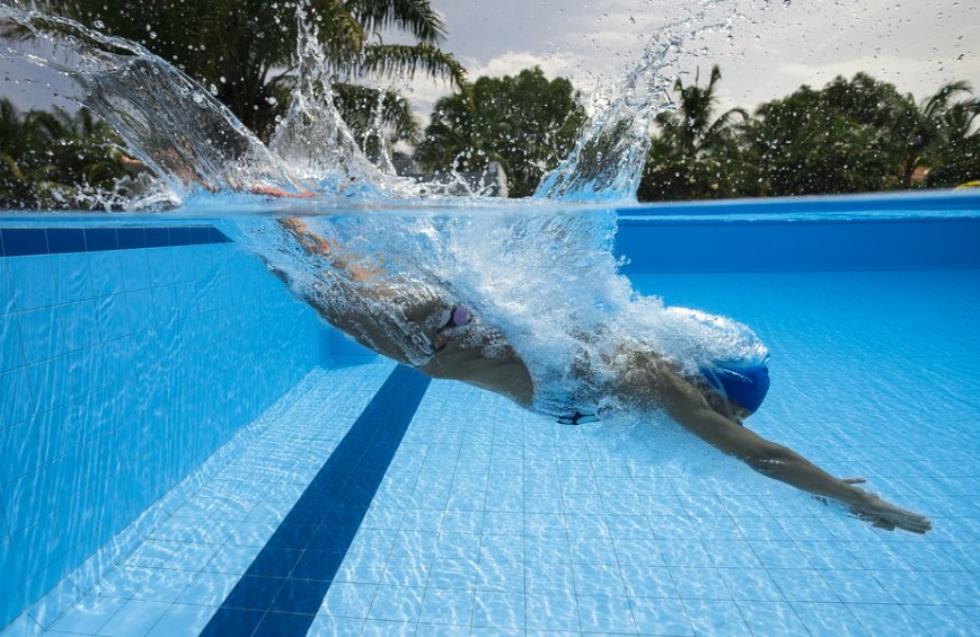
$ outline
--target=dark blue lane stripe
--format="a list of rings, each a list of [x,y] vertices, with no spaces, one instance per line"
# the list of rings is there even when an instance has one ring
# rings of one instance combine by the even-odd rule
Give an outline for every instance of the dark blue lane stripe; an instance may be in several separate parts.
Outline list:
[[[429,378],[410,368],[399,365],[391,374],[333,452],[200,635],[211,637],[242,636],[305,636],[316,614],[430,382]]]
[[[40,228],[0,228],[0,257],[89,252],[155,247],[161,247],[230,242],[229,238],[216,228],[208,226],[141,227],[120,226],[114,227],[80,228],[62,227]]]

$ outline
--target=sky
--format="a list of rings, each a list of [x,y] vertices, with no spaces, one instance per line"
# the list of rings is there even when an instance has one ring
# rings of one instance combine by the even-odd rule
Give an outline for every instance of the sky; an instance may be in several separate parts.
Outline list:
[[[789,5],[777,0],[500,0],[430,0],[433,7],[444,17],[448,33],[441,47],[457,56],[470,76],[513,74],[537,64],[550,76],[567,76],[582,93],[587,108],[596,96],[614,95],[617,83],[636,65],[649,41],[666,24],[709,4],[708,15],[699,22],[715,24],[730,20],[732,26],[685,42],[680,64],[669,70],[690,84],[698,72],[706,78],[712,64],[720,64],[722,79],[717,88],[720,110],[738,106],[752,109],[761,102],[788,94],[804,83],[818,88],[840,74],[848,76],[863,70],[921,99],[935,92],[944,82],[966,79],[980,90],[980,0],[792,0]],[[406,94],[424,125],[436,99],[451,92],[446,82],[418,79],[410,82],[394,81],[390,85]],[[4,81],[3,93],[19,99],[24,107],[42,106],[53,90],[40,77],[35,86],[15,86]],[[402,35],[387,32],[381,36],[385,41],[406,41]]]
[[[719,63],[723,76],[718,88],[720,108],[739,106],[751,108],[764,101],[790,93],[804,83],[818,88],[840,74],[848,76],[863,70],[920,99],[935,92],[946,81],[966,79],[980,89],[980,0],[835,1],[794,0],[789,4],[761,0],[717,1],[708,18],[712,23],[735,15],[730,31],[704,36],[686,46],[692,51],[674,71],[690,83],[698,69],[705,78],[712,64]],[[615,85],[637,61],[653,33],[666,22],[702,5],[696,0],[430,0],[445,20],[449,35],[441,47],[455,55],[467,69],[471,80],[481,75],[512,74],[530,66],[539,65],[549,76],[567,76],[587,94],[615,91]],[[419,113],[426,115],[438,97],[450,91],[444,82],[415,81],[405,88]]]

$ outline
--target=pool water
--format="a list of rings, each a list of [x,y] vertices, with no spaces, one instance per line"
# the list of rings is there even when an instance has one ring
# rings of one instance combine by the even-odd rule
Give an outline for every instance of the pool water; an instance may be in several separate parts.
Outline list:
[[[770,349],[772,387],[763,408],[746,424],[839,475],[865,477],[869,489],[929,516],[935,528],[925,536],[878,530],[825,503],[767,479],[660,423],[642,423],[632,427],[564,426],[527,412],[497,396],[449,381],[431,380],[334,339],[332,354],[288,382],[285,391],[231,435],[221,449],[150,507],[136,538],[124,551],[108,552],[97,576],[61,589],[7,628],[10,634],[169,635],[513,635],[536,634],[749,635],[970,635],[980,623],[980,404],[980,270],[973,266],[890,269],[772,267],[767,271],[644,272],[639,258],[628,271],[637,291],[730,317],[752,326]],[[296,330],[305,325],[304,309],[294,309]]]

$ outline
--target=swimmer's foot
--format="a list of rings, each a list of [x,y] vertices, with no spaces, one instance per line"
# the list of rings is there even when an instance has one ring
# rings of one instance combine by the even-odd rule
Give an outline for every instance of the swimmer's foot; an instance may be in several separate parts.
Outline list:
[[[872,523],[874,527],[890,530],[897,528],[911,532],[923,534],[932,529],[932,523],[923,515],[901,508],[889,503],[875,495],[867,492],[862,492],[863,495],[859,503],[850,505],[850,511],[858,518]]]

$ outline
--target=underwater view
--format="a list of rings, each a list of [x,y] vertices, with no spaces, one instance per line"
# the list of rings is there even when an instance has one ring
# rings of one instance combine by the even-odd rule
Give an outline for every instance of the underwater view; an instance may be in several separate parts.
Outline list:
[[[595,3],[587,7],[594,43],[571,51],[542,15],[573,31],[575,8],[530,2],[499,42],[547,32],[549,57],[507,53],[485,64],[448,49],[475,37],[476,3],[370,0],[205,3],[0,0],[0,561],[0,635],[972,635],[980,624],[980,293],[980,98],[949,72],[973,71],[969,39],[951,37],[936,58],[954,69],[919,73],[940,89],[922,101],[862,71],[796,92],[747,108],[716,92],[722,58],[748,83],[759,29],[838,24],[834,6],[721,0]],[[895,21],[865,7],[843,19],[898,39],[913,20],[882,4]],[[976,7],[939,7],[937,23],[961,30],[980,25]],[[594,64],[547,67],[563,52]]]

